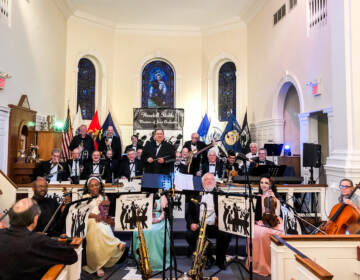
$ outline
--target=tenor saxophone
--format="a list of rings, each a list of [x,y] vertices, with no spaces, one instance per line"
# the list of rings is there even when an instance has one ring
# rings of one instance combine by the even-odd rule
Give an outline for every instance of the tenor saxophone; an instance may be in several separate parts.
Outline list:
[[[202,204],[204,205],[204,209],[202,217],[200,223],[199,235],[197,241],[196,249],[193,256],[193,260],[192,267],[189,271],[189,275],[192,279],[197,280],[202,280],[203,278],[203,270],[207,260],[206,253],[206,249],[209,243],[208,239],[206,237],[206,229],[207,207],[206,203],[200,203],[196,200],[195,199],[191,199],[192,202],[198,204]]]
[[[140,241],[139,247],[137,251],[139,255],[139,269],[141,272],[143,280],[149,279],[152,273],[151,268],[149,262],[149,258],[144,235],[140,219],[137,219],[137,224],[139,243]],[[140,215],[140,209],[138,209],[137,212],[137,217],[141,216]]]

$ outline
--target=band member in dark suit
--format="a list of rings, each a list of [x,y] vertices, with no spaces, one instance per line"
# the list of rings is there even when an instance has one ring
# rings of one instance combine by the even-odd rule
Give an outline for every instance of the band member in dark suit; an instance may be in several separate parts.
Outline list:
[[[195,153],[206,147],[206,144],[204,143],[205,142],[199,141],[199,137],[198,133],[192,133],[191,135],[191,139],[190,141],[186,141],[183,147],[183,148],[187,148],[189,152]],[[201,160],[204,165],[206,162],[206,152],[203,152],[200,156],[200,154],[193,157],[192,161],[195,169],[200,169],[200,162]]]
[[[175,167],[177,171],[183,174],[189,174],[196,175],[196,172],[199,170],[197,169],[196,168],[194,162],[188,162],[190,154],[188,149],[185,147],[184,147],[181,152],[180,157],[175,163]],[[190,163],[190,168],[189,166]]]
[[[275,165],[273,161],[270,161],[266,159],[267,155],[267,150],[265,148],[261,148],[258,153],[258,157],[252,159],[253,162],[250,165],[250,167],[252,167],[256,165]]]
[[[72,183],[75,184],[79,184],[80,177],[84,167],[82,163],[80,161],[80,150],[77,148],[75,148],[72,152],[72,159],[69,159],[67,162],[67,172],[69,176]]]
[[[235,162],[236,158],[235,152],[231,150],[229,152],[228,150],[228,155],[227,160],[225,166],[225,174],[224,178],[225,178],[231,179],[231,175],[232,173],[234,177],[235,176],[239,174],[240,170],[238,163]],[[230,177],[229,175],[230,173]]]
[[[123,158],[123,159],[120,166],[120,177],[129,179],[134,177],[137,176],[141,176],[143,172],[143,165],[142,161],[136,158],[136,153],[133,149],[129,148],[127,151],[127,156]]]
[[[84,166],[84,170],[82,174],[82,179],[83,179],[87,180],[91,175],[98,176],[99,176],[107,182],[111,182],[111,172],[109,167],[106,161],[100,159],[100,152],[98,151],[94,151],[92,155],[92,159],[91,161],[87,161]]]
[[[217,157],[215,150],[209,150],[207,157],[208,158],[208,162],[202,165],[202,170],[201,170],[198,172],[197,173],[198,176],[201,176],[207,173],[211,173],[212,174],[216,177],[218,178],[222,178],[224,173],[223,165],[223,161],[219,160]]]
[[[41,209],[41,213],[38,219],[37,224],[34,230],[36,232],[41,232],[43,231],[53,215],[56,211],[59,205],[58,201],[54,198],[50,197],[47,197],[48,189],[48,185],[46,181],[43,177],[38,177],[32,184],[32,188],[34,193],[33,198],[37,203]],[[53,221],[47,231],[48,236],[59,236],[63,233],[65,226],[65,216],[60,210],[56,215]]]
[[[113,158],[113,152],[111,149],[106,151],[106,156],[105,160],[110,169],[111,175],[110,173],[111,178],[111,182],[114,179],[119,177],[120,167],[120,163],[118,159]]]
[[[210,173],[206,173],[202,178],[202,184],[205,191],[204,195],[194,197],[200,202],[206,203],[207,207],[207,215],[206,222],[207,226],[206,231],[206,236],[209,238],[216,238],[216,263],[219,268],[225,269],[225,255],[231,239],[231,236],[225,232],[219,231],[217,224],[218,216],[217,194],[207,193],[214,190],[215,186],[215,179],[214,175]],[[189,202],[186,214],[187,229],[186,238],[190,248],[194,252],[199,233],[199,224],[203,214],[204,206],[199,207],[199,205],[193,202]],[[208,259],[207,268],[210,268],[214,261],[214,260],[210,253],[210,250],[207,250]]]
[[[47,181],[51,182],[60,181],[66,181],[68,177],[68,174],[67,169],[63,164],[59,162],[60,156],[60,150],[58,149],[53,149],[51,153],[51,160],[49,161],[44,161],[39,164],[36,168],[34,172],[34,179],[35,179],[39,176],[44,177]]]
[[[34,231],[41,211],[39,206],[35,201],[30,198],[26,198],[16,202],[9,212],[10,224],[10,228],[6,229],[0,231],[0,271],[1,279],[7,280],[14,279],[28,279],[30,280],[41,279],[50,267],[57,264],[62,264],[69,265],[75,263],[78,259],[77,254],[73,248],[66,244],[53,240],[47,236],[38,234]]]
[[[144,164],[144,173],[150,173],[169,174],[172,170],[173,163],[175,156],[175,151],[172,145],[164,140],[164,131],[161,129],[156,129],[155,132],[153,141],[148,141],[145,146],[142,155],[142,160]]]
[[[135,152],[139,149],[142,149],[143,147],[142,145],[138,143],[138,139],[137,135],[133,135],[132,134],[131,139],[132,144],[131,144],[127,146],[126,146],[125,151],[126,153],[129,149],[133,149]]]
[[[121,160],[122,150],[122,146],[121,142],[120,137],[114,135],[114,131],[113,126],[108,126],[106,133],[106,137],[102,137],[102,138],[99,144],[99,151],[101,151],[103,155],[106,155],[106,151],[111,149],[113,154],[113,159]]]
[[[83,125],[80,126],[80,134],[75,136],[74,137],[71,142],[69,146],[69,148],[71,151],[78,147],[80,151],[80,159],[84,164],[83,160],[84,161],[91,158],[92,153],[94,150],[94,142],[92,138],[92,137],[87,134],[87,126],[83,124]]]

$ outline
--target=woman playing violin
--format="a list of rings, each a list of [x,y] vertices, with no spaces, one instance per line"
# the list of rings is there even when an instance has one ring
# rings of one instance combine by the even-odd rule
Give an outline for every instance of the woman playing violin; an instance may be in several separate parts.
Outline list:
[[[283,231],[283,222],[280,216],[280,202],[277,196],[276,186],[272,182],[270,178],[266,176],[262,176],[259,185],[259,191],[260,195],[257,199],[255,214],[255,223],[253,235],[253,271],[259,275],[266,276],[271,274],[271,263],[270,236],[273,234],[281,234]],[[247,267],[248,265],[248,259],[247,261]]]

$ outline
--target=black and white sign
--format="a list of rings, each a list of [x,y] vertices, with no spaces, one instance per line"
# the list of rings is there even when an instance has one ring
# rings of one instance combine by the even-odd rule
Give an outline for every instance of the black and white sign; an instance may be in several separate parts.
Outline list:
[[[82,203],[76,204],[71,205],[66,219],[66,235],[70,237],[85,237],[87,230],[88,219],[92,205],[87,201],[83,201]]]
[[[174,218],[185,218],[185,195],[180,194],[176,193],[173,199],[173,212]]]
[[[144,108],[134,108],[133,114],[134,126],[134,130],[153,130],[156,128],[161,128],[165,130],[180,130],[182,131],[184,123],[184,109],[166,109]]]
[[[218,211],[219,215],[218,220],[219,229],[222,231],[241,236],[250,237],[250,229],[249,200],[242,197],[228,197],[220,195],[218,198]],[[252,215],[252,228],[254,225],[254,215]]]
[[[122,231],[137,231],[137,220],[140,220],[143,230],[151,229],[152,223],[153,198],[152,194],[148,196],[145,194],[125,194],[127,195],[122,195],[117,199],[116,204],[115,226],[115,230]],[[137,216],[138,209],[140,209],[140,214],[141,215]]]

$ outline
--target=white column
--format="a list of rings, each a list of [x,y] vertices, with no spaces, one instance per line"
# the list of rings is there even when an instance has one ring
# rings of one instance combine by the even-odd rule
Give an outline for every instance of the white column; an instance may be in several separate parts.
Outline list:
[[[10,108],[6,106],[0,106],[0,170],[6,174],[7,174],[8,153],[8,148],[9,128],[9,120]]]

